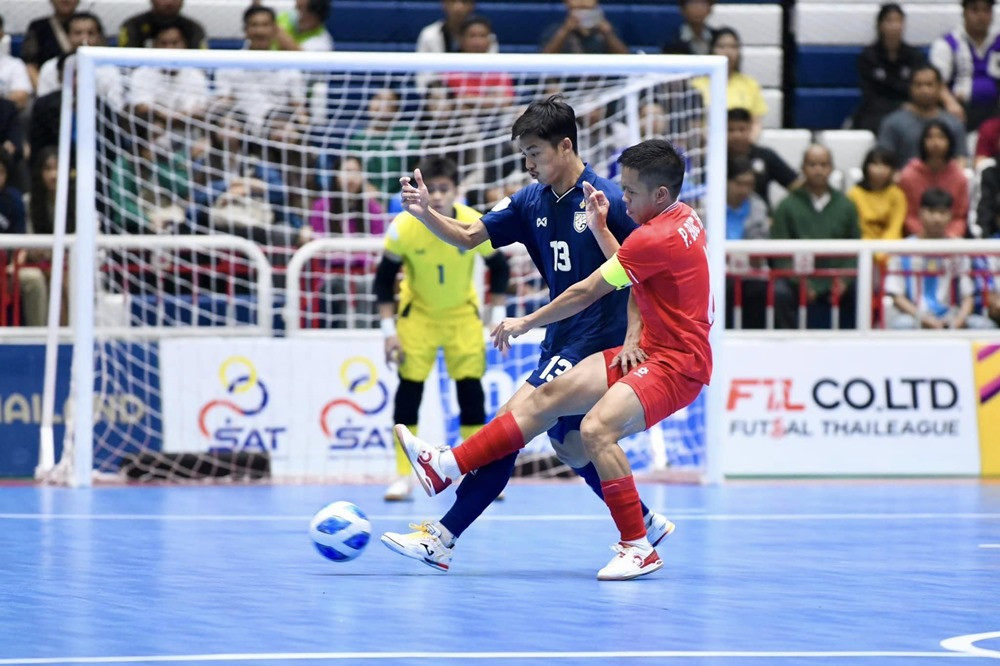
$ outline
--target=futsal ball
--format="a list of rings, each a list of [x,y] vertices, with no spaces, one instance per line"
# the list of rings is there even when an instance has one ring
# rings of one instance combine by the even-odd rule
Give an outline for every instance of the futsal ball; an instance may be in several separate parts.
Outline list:
[[[325,506],[315,514],[310,523],[309,532],[316,549],[325,557],[333,561],[342,562],[354,559],[363,551],[370,539],[371,525],[364,513],[354,504],[344,501],[338,501]]]

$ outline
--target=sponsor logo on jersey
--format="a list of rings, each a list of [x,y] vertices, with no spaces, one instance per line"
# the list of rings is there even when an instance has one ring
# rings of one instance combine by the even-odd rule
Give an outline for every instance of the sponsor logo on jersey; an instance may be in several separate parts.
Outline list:
[[[547,217],[540,217],[536,219],[536,227],[547,227]]]
[[[574,213],[574,229],[578,232],[583,233],[587,228],[586,211],[579,211]]]

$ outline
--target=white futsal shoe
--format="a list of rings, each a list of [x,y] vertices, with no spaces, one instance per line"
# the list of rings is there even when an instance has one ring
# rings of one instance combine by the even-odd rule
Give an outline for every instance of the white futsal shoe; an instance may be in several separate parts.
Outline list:
[[[675,524],[662,515],[652,511],[647,514],[646,531],[647,529],[647,539],[654,548],[666,537],[672,534],[676,528]]]
[[[384,500],[387,502],[397,502],[410,501],[414,498],[412,497],[413,485],[413,477],[411,473],[407,475],[399,477],[390,484],[385,491]]]
[[[387,532],[382,535],[381,540],[389,549],[401,555],[422,561],[429,566],[440,571],[448,571],[454,548],[446,546],[441,540],[441,533],[431,522],[425,522],[421,524],[409,524],[415,531],[407,534]]]
[[[604,581],[619,581],[628,580],[651,573],[661,568],[663,564],[655,549],[645,549],[636,545],[619,542],[611,547],[618,554],[603,568],[597,573],[597,579]]]
[[[394,428],[394,432],[408,459],[413,467],[417,477],[427,494],[432,497],[447,488],[453,481],[442,472],[440,463],[441,453],[449,450],[447,446],[435,447],[414,436],[405,426],[396,424]]]

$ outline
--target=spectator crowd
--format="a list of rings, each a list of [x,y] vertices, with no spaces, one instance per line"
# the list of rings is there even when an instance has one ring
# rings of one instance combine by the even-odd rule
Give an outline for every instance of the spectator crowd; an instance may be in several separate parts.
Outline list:
[[[320,236],[381,235],[397,206],[398,179],[426,154],[447,154],[463,166],[464,201],[483,210],[524,184],[526,176],[505,135],[520,103],[530,96],[588,91],[596,83],[584,76],[539,81],[530,90],[506,72],[418,74],[407,88],[390,79],[365,87],[294,69],[260,70],[141,67],[130,70],[107,66],[98,68],[96,83],[101,104],[98,209],[102,231],[122,233],[233,233],[273,248],[289,248]],[[737,30],[713,22],[713,0],[676,0],[684,23],[662,45],[663,53],[724,55],[729,63],[725,103],[728,109],[726,238],[731,239],[924,239],[1000,237],[1000,67],[1000,33],[993,29],[993,0],[960,0],[963,22],[923,51],[904,42],[905,12],[899,4],[885,3],[876,16],[877,38],[857,59],[862,100],[848,125],[872,133],[873,144],[861,164],[835,164],[831,147],[814,142],[793,162],[779,155],[762,126],[768,107],[759,82],[742,70],[742,40]],[[52,13],[30,22],[16,56],[6,51],[0,15],[0,233],[51,233],[54,227],[62,80],[79,47],[108,44],[108,33],[97,14],[79,9],[78,0],[51,0]],[[856,314],[855,262],[842,258],[817,258],[810,279],[792,277],[788,258],[772,257],[729,266],[727,322],[746,328],[852,327]],[[988,327],[1000,321],[990,257],[944,260],[879,257],[877,267],[881,322],[897,328]],[[260,2],[249,5],[242,15],[244,49],[257,51],[334,50],[329,0],[296,0],[294,10],[278,13]],[[642,138],[665,135],[687,151],[692,172],[703,167],[703,129],[695,119],[711,102],[706,78],[664,85],[640,104]],[[539,53],[621,54],[631,52],[597,0],[566,0],[563,20],[540,30]],[[6,280],[0,282],[0,324],[45,325],[50,264],[45,251],[0,253]],[[474,0],[442,0],[442,17],[419,31],[416,52],[498,53],[503,35],[494,34],[486,4],[479,13]],[[200,49],[210,44],[204,27],[183,12],[183,0],[151,0],[149,10],[126,19],[117,30],[116,45],[157,49]],[[615,157],[629,142],[615,104],[594,104],[579,113],[582,156],[609,177],[615,177]],[[338,120],[336,108],[353,107],[349,123]],[[72,231],[76,218],[70,205],[65,224]],[[692,184],[681,196],[700,197]]]

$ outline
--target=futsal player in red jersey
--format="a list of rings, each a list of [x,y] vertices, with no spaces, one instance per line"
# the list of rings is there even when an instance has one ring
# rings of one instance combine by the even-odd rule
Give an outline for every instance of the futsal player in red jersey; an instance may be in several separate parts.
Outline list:
[[[617,441],[652,426],[693,401],[710,379],[713,362],[708,333],[714,320],[705,229],[696,212],[676,198],[684,178],[684,159],[668,141],[655,139],[642,142],[625,150],[620,157],[623,197],[630,217],[641,225],[603,266],[532,314],[522,318],[506,319],[492,331],[494,345],[501,350],[509,347],[509,338],[573,315],[611,291],[631,286],[642,318],[642,362],[627,373],[610,363],[621,347],[591,355],[554,380],[538,387],[530,399],[501,415],[457,448],[437,447],[415,438],[404,426],[396,425],[396,432],[428,495],[436,494],[460,476],[518,450],[564,415],[586,413],[580,430],[585,449],[600,476],[604,499],[621,534],[614,558],[598,574],[598,580],[626,580],[657,571],[663,563],[647,539],[638,495],[628,460]],[[609,202],[604,193],[590,187],[586,193],[588,221],[604,235]]]

